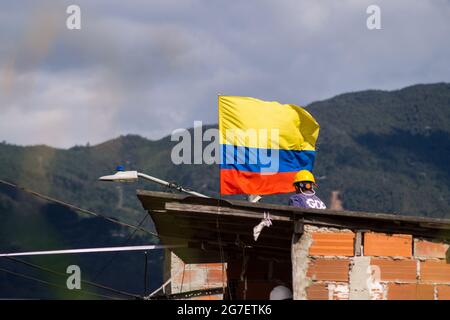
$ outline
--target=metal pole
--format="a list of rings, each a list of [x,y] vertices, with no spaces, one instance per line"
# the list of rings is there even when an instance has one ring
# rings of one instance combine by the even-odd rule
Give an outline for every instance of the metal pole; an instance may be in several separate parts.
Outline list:
[[[148,262],[147,251],[144,252],[145,262],[144,279],[144,296],[146,296],[147,292],[147,276]]]
[[[173,183],[170,183],[166,181],[141,173],[138,172],[137,174],[139,178],[140,177],[145,179],[159,184],[175,190],[189,194],[194,196],[206,198],[211,198],[207,196],[200,193],[183,188],[183,187]]]

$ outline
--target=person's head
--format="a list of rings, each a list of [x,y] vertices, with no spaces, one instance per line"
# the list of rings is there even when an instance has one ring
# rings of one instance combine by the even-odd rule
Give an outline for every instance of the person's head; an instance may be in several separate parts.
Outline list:
[[[297,172],[294,178],[293,184],[297,193],[315,193],[314,188],[314,186],[317,186],[314,176],[310,171],[306,170],[302,170],[298,172]]]

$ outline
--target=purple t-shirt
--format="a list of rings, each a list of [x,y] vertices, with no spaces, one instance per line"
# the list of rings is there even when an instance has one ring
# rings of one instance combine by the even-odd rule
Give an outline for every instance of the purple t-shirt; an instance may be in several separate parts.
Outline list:
[[[293,195],[292,195],[289,200],[289,205],[297,207],[305,208],[320,209],[326,209],[326,205],[314,194],[307,194],[297,193]]]

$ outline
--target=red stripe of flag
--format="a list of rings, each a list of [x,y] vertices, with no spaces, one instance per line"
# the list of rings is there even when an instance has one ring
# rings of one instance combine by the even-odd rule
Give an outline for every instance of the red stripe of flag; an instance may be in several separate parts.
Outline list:
[[[296,172],[280,172],[273,174],[264,174],[253,172],[234,170],[236,169],[220,169],[220,190],[221,194],[256,194],[260,195],[269,194],[294,192],[293,181]]]

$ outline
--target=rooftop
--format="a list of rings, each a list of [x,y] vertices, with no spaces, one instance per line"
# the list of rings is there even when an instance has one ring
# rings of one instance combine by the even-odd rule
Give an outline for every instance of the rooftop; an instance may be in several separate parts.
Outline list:
[[[332,228],[349,229],[353,231],[369,231],[382,232],[390,234],[410,234],[417,237],[450,240],[450,219],[441,219],[407,216],[392,214],[363,212],[306,209],[289,206],[261,203],[252,203],[243,201],[193,197],[185,195],[141,190],[137,190],[137,195],[143,206],[150,214],[163,243],[172,244],[187,244],[188,248],[174,250],[176,254],[188,263],[200,263],[215,262],[223,260],[223,255],[241,254],[243,250],[251,250],[253,254],[284,260],[290,260],[292,236],[295,232],[300,233],[303,224]],[[264,213],[269,213],[273,223],[272,227],[264,228],[256,242],[253,238],[253,228],[264,218]]]

